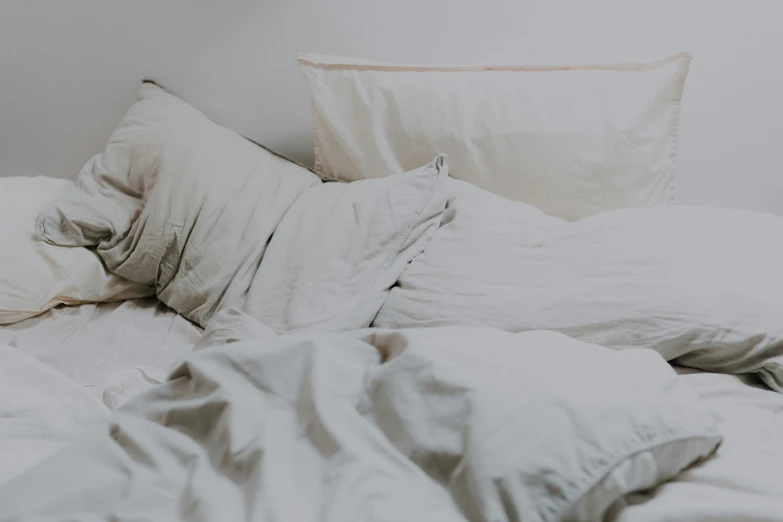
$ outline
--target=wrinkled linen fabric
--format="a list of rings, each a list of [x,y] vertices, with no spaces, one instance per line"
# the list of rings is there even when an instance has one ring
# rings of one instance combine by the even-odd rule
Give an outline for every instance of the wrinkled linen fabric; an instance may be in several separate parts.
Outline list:
[[[53,369],[69,377],[79,384],[97,391],[100,387],[107,391],[117,379],[124,380],[129,373],[137,373],[136,377],[153,376],[155,381],[163,381],[192,349],[202,336],[202,330],[166,306],[154,297],[117,302],[89,304],[56,308],[36,317],[0,329],[0,342],[21,350]]]
[[[309,190],[295,201],[278,226],[249,289],[244,310],[277,332],[353,330],[369,326],[380,308],[390,289],[413,258],[422,252],[438,229],[446,204],[445,182],[449,170],[443,156],[422,167],[398,176],[347,183],[326,183]]]
[[[771,392],[753,376],[738,376],[701,372],[687,368],[677,368],[681,378],[702,398],[705,407],[720,417],[720,431],[725,438],[713,459],[682,473],[672,480],[650,490],[629,495],[606,516],[606,522],[658,522],[686,520],[690,522],[765,522],[781,520],[783,513],[783,395]]]
[[[783,217],[754,212],[681,206],[675,207],[617,210],[572,223],[549,216],[526,204],[509,201],[458,180],[449,180],[451,204],[439,230],[423,254],[415,258],[388,296],[373,325],[385,328],[466,325],[491,326],[511,331],[553,330],[584,341],[616,349],[650,348],[682,365],[726,373],[756,373],[773,389],[783,392],[783,272],[780,261],[783,257]]]
[[[297,57],[311,97],[316,173],[324,178],[351,181],[405,172],[420,165],[442,152],[449,155],[453,177],[470,182],[499,195],[533,205],[551,215],[573,220],[611,209],[669,205],[677,201],[676,153],[681,100],[691,57],[684,53],[654,63],[572,66],[452,66],[399,65],[347,58],[308,54]]]
[[[237,308],[229,308],[220,311],[212,318],[204,330],[203,335],[193,347],[193,352],[215,346],[276,336],[276,332],[267,326]]]
[[[191,321],[203,326],[221,309],[240,307],[280,333],[311,329],[337,331],[368,326],[407,263],[424,248],[438,226],[446,203],[443,181],[449,171],[442,155],[405,175],[353,184],[334,183],[323,186],[315,174],[266,150],[210,120],[192,106],[150,83],[143,83],[138,97],[113,135],[106,149],[83,168],[76,186],[51,203],[37,218],[37,231],[44,240],[57,245],[94,245],[110,270],[133,281],[153,286],[159,299]]]
[[[16,348],[0,343],[0,485],[55,453],[105,425],[109,417],[109,410],[88,390],[66,376]]]
[[[143,83],[137,98],[111,137],[105,151],[90,160],[79,175],[76,186],[51,203],[38,217],[37,230],[42,239],[53,244],[68,246],[94,245],[110,271],[136,282],[153,286],[162,302],[202,326],[220,307],[235,304],[248,289],[268,242],[282,216],[298,196],[321,181],[308,170],[279,157],[226,128],[209,120],[203,113],[152,83]]]
[[[629,492],[646,490],[678,474],[684,467],[711,454],[720,439],[714,417],[701,409],[694,393],[654,351],[618,352],[576,341],[558,333],[541,331],[514,334],[487,328],[410,329],[377,334],[373,341],[388,361],[368,374],[368,388],[373,400],[373,415],[381,429],[399,449],[438,482],[447,485],[469,520],[486,521],[512,520],[533,521],[572,520],[600,520],[609,507]]]
[[[348,520],[470,520],[515,521],[594,520],[631,491],[654,486],[714,452],[721,439],[715,419],[656,353],[645,351],[619,353],[548,332],[512,334],[493,329],[460,329],[360,332],[355,335],[304,333],[224,343],[195,351],[171,376],[168,382],[136,397],[111,416],[108,427],[64,449],[0,487],[0,519],[48,520],[98,519],[343,521]]]
[[[155,292],[151,287],[133,282],[108,272],[100,258],[94,251],[86,248],[68,248],[49,244],[35,240],[35,220],[38,213],[63,193],[73,189],[73,181],[38,176],[34,177],[0,177],[0,286],[0,325],[12,324],[41,314],[61,304],[74,305],[85,303],[122,300],[151,295]]]

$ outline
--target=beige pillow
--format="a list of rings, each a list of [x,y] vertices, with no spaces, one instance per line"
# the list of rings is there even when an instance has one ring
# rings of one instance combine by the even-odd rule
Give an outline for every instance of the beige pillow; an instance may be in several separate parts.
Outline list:
[[[204,325],[218,309],[236,307],[246,294],[278,222],[300,194],[322,181],[307,169],[286,160],[213,121],[196,108],[151,82],[142,84],[137,99],[113,133],[104,152],[88,162],[80,173],[77,184],[40,213],[37,224],[40,235],[51,243],[66,246],[93,245],[111,272],[141,283],[155,286],[159,299],[191,321]]]
[[[74,305],[82,303],[121,300],[155,294],[149,286],[134,283],[107,272],[99,257],[93,251],[80,247],[64,247],[56,246],[34,239],[36,216],[46,205],[73,186],[72,181],[42,177],[9,177],[0,179],[0,265],[0,324],[11,324],[42,313],[60,304]]]
[[[324,178],[350,181],[405,172],[423,164],[439,153],[448,153],[452,176],[513,200],[526,202],[553,216],[573,220],[617,208],[669,205],[677,201],[675,168],[680,102],[691,56],[684,53],[655,63],[553,67],[443,67],[382,64],[343,58],[308,55],[297,57],[311,94],[315,140],[315,171]]]

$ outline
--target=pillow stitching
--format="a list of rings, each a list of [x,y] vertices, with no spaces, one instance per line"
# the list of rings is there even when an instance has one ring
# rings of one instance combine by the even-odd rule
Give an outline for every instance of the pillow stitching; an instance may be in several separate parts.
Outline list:
[[[602,460],[594,460],[586,466],[587,472],[580,477],[580,481],[584,481],[582,488],[574,488],[570,493],[578,493],[572,500],[567,502],[558,509],[556,503],[545,502],[552,499],[548,496],[540,505],[548,511],[549,516],[562,515],[566,513],[593,488],[613,471],[624,461],[647,451],[651,451],[674,443],[691,440],[708,439],[717,442],[715,447],[705,457],[715,452],[720,444],[721,437],[714,432],[692,433],[685,435],[681,433],[687,430],[682,430],[678,427],[669,431],[681,432],[675,435],[670,434],[662,439],[655,436],[649,437],[637,434],[631,442],[623,449],[619,451],[623,454],[612,461]],[[688,463],[690,465],[696,462],[698,458]],[[545,521],[552,520],[545,517]],[[642,445],[638,447],[630,448],[637,445]]]
[[[691,61],[692,57],[689,53],[680,53],[664,59],[652,62],[604,64],[537,66],[514,65],[510,66],[497,65],[455,66],[378,64],[368,63],[358,64],[347,61],[331,63],[310,59],[305,54],[295,57],[299,65],[310,67],[314,69],[335,70],[377,71],[390,72],[477,72],[499,71],[520,72],[548,72],[601,70],[610,71],[645,71],[657,69],[679,60]]]
[[[685,435],[680,434],[688,430],[678,427],[669,427],[668,433],[676,431],[679,435],[672,435],[660,440],[653,436],[634,434],[633,440],[627,444],[624,448],[641,443],[648,442],[646,446],[640,448],[621,450],[622,456],[613,461],[612,465],[607,467],[603,464],[605,460],[597,459],[584,466],[589,471],[577,479],[586,480],[585,487],[569,487],[565,494],[571,498],[575,490],[580,493],[573,500],[561,502],[553,501],[553,497],[545,497],[533,508],[539,513],[544,512],[543,522],[553,522],[560,519],[563,513],[565,513],[600,481],[610,473],[626,459],[633,457],[645,451],[649,451],[675,442],[693,439],[718,439],[718,446],[721,439],[719,435],[712,433],[692,433]],[[477,497],[470,487],[465,491],[477,505],[483,504],[482,499]],[[494,455],[483,450],[484,458],[489,458],[496,462]],[[594,477],[593,473],[601,466],[606,472]],[[486,450],[480,442],[472,445]],[[565,509],[561,506],[557,504],[565,504]],[[655,439],[652,443],[649,439]],[[716,451],[717,447],[710,454]]]
[[[323,178],[324,178],[324,170],[323,163],[321,158],[322,154],[322,147],[319,130],[322,124],[320,113],[317,108],[314,100],[311,95],[310,103],[311,109],[311,115],[313,122],[313,130],[314,134],[313,138],[314,154],[314,164],[313,168],[315,173]]]
[[[689,70],[689,65],[690,59],[685,59],[681,65],[680,71],[680,75],[677,82],[674,99],[675,103],[672,125],[671,142],[672,149],[669,168],[668,168],[670,179],[668,183],[668,196],[667,200],[669,205],[678,204],[679,181],[677,169],[677,159],[680,120],[681,116],[681,102],[684,92],[685,84]]]

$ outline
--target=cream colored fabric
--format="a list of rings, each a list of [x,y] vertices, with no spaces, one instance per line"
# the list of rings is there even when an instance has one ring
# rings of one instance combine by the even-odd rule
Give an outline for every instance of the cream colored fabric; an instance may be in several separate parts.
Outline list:
[[[79,247],[73,248],[56,246],[35,240],[35,221],[38,214],[46,205],[73,186],[72,181],[42,177],[0,177],[0,268],[0,324],[11,324],[42,313],[60,304],[72,305],[82,303],[121,300],[153,294],[154,290],[150,287],[132,282],[107,272],[101,260],[93,251]]]
[[[488,325],[512,331],[554,330],[587,342],[617,349],[650,348],[683,365],[726,373],[756,373],[771,387],[783,393],[783,283],[783,217],[746,211],[682,206],[617,210],[572,223],[548,216],[526,204],[509,201],[458,180],[449,180],[451,203],[440,228],[424,253],[414,260],[391,291],[373,325],[388,328],[458,325]]]
[[[38,217],[38,232],[49,242],[61,245],[97,245],[97,250],[110,270],[131,280],[155,286],[159,299],[189,319],[203,325],[220,308],[228,308],[239,302],[251,283],[269,240],[283,215],[300,194],[321,181],[312,172],[270,152],[212,121],[191,105],[151,83],[143,83],[137,99],[118,126],[103,153],[90,160],[79,175],[77,185],[47,207]]]
[[[120,302],[93,303],[54,309],[38,316],[0,329],[0,342],[19,349],[84,386],[96,390],[113,386],[118,378],[130,372],[147,375],[166,375],[194,346],[202,335],[202,330],[163,304],[154,295],[140,299],[132,299]]]
[[[390,289],[413,258],[422,252],[438,229],[446,204],[445,182],[449,169],[442,156],[426,165],[403,175],[348,183],[326,183],[312,188],[297,199],[282,219],[273,236],[247,295],[244,311],[279,333],[308,330],[339,331],[368,327],[381,307]]]
[[[79,440],[92,431],[98,430],[105,426],[109,416],[109,410],[89,391],[62,373],[44,364],[20,350],[0,342],[0,485],[61,449]]]
[[[618,208],[668,205],[676,202],[676,152],[680,107],[690,56],[681,54],[656,63],[565,67],[438,67],[380,64],[359,60],[311,55],[297,58],[311,94],[315,144],[315,171],[324,178],[350,181],[404,172],[421,165],[440,152],[448,153],[452,176],[513,200],[526,202],[549,214],[571,220]]]
[[[206,118],[200,111],[157,86],[146,82],[103,153],[92,159],[81,172],[77,186],[52,203],[38,216],[38,231],[46,240],[59,245],[94,245],[110,270],[130,279],[155,286],[159,299],[187,318],[204,326],[218,310],[238,307],[279,333],[305,329],[344,330],[368,326],[407,263],[423,250],[439,224],[446,202],[443,180],[449,175],[444,157],[434,155],[407,175],[352,184],[336,183],[324,184],[311,172],[268,151]]]
[[[722,439],[716,418],[658,355],[648,351],[619,353],[549,332],[512,334],[495,330],[462,328],[378,333],[365,342],[348,335],[313,333],[272,336],[205,347],[192,354],[163,384],[137,396],[112,414],[107,427],[79,440],[0,487],[0,520],[118,520],[351,522],[355,521],[502,522],[600,521],[608,507],[631,492],[655,486],[713,452]]]
[[[721,440],[715,416],[706,411],[694,393],[656,353],[646,350],[620,352],[580,342],[555,332],[538,331],[513,334],[491,328],[466,328],[417,329],[378,333],[371,342],[383,353],[386,363],[368,372],[367,387],[374,407],[373,418],[395,447],[450,491],[470,521],[599,521],[611,505],[630,492],[647,490],[677,475],[681,470],[712,453]]]

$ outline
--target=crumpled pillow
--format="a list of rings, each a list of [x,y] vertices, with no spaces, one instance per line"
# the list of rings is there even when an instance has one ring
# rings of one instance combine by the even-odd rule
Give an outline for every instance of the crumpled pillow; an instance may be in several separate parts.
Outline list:
[[[207,118],[202,112],[151,82],[142,83],[137,98],[111,137],[104,152],[89,160],[79,175],[76,186],[52,202],[38,217],[37,230],[44,241],[63,246],[97,246],[97,252],[111,271],[137,283],[153,286],[160,300],[187,318],[203,326],[218,309],[237,304],[249,287],[269,240],[283,215],[300,194],[321,181],[312,172],[269,151]]]
[[[53,200],[72,189],[73,181],[38,176],[34,177],[12,177],[0,178],[0,293],[0,324],[11,324],[41,314],[58,305],[74,305],[93,302],[116,301],[151,295],[155,292],[152,287],[134,282],[108,272],[98,255],[88,248],[56,246],[35,240],[35,221],[37,214]]]

